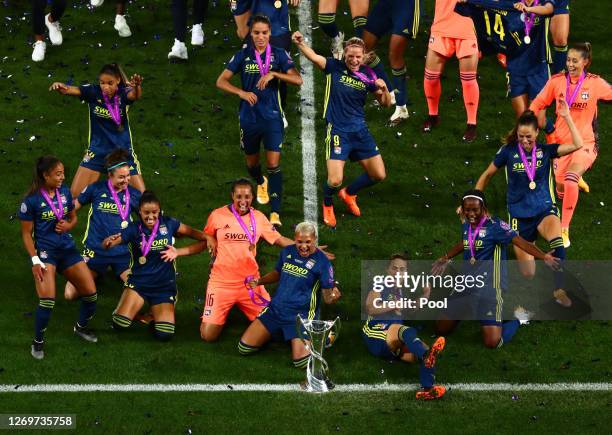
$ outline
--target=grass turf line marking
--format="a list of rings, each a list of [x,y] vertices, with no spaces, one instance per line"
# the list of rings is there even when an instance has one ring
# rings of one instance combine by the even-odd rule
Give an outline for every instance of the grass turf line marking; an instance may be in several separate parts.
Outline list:
[[[314,86],[313,64],[302,56],[300,56],[300,66],[302,71],[303,83],[300,89],[301,103],[301,126],[304,206],[304,219],[318,224],[317,186],[316,161],[316,137],[315,120],[316,116]],[[302,0],[298,10],[298,18],[301,32],[306,40],[312,43],[312,27],[311,4],[310,0]]]
[[[303,392],[298,384],[46,384],[20,385],[0,384],[0,393],[89,392]],[[607,392],[612,390],[612,383],[593,383],[527,383],[523,384],[503,383],[466,383],[444,384],[449,390],[468,392],[481,392],[504,391],[512,392],[523,391],[553,392],[576,391]],[[421,387],[417,384],[385,384],[338,384],[333,392],[391,392],[412,391]]]

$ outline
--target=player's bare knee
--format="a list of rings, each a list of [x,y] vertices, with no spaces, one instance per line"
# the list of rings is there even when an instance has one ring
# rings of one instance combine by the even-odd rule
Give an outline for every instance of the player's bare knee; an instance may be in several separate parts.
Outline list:
[[[493,349],[497,349],[499,346],[500,342],[500,338],[494,337],[484,337],[483,339],[483,343],[486,348]]]
[[[327,183],[330,187],[335,188],[339,188],[342,184],[343,179],[342,176],[328,176]]]
[[[220,331],[214,330],[209,329],[206,325],[207,324],[202,324],[200,331],[201,339],[206,342],[213,342],[217,341],[220,335]]]

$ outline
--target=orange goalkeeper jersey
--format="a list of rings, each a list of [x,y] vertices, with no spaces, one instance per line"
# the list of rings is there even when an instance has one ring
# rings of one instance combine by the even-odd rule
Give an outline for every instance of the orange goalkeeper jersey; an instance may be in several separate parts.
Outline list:
[[[476,36],[472,19],[468,17],[462,16],[455,12],[455,7],[458,0],[436,0],[435,7],[434,21],[431,27],[431,35],[436,36],[441,36],[458,39],[476,39]]]

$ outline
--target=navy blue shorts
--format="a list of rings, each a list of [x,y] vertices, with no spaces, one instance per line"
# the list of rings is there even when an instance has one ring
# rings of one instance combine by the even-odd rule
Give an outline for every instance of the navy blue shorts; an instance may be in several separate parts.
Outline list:
[[[95,272],[99,275],[103,275],[110,266],[115,276],[119,279],[121,274],[130,268],[130,262],[131,258],[129,254],[127,254],[116,256],[108,256],[96,255],[94,251],[85,247],[82,254],[83,259],[86,263],[89,269]]]
[[[70,248],[62,249],[43,249],[37,248],[37,254],[41,261],[55,266],[57,271],[61,272],[70,267],[78,263],[83,261],[83,259],[74,246]]]
[[[271,305],[264,308],[257,318],[259,319],[271,335],[274,340],[284,341],[288,341],[299,338],[297,331],[296,322],[297,313],[294,315],[281,314],[274,306]],[[306,319],[308,314],[309,313],[305,312],[301,314],[302,318]],[[304,337],[307,337],[305,331],[303,330]]]
[[[555,0],[554,12],[554,15],[568,14],[570,13],[570,9],[569,0]]]
[[[400,357],[401,349],[398,349],[395,353],[391,351],[387,343],[386,338],[387,330],[392,324],[380,323],[370,326],[366,323],[362,330],[362,336],[369,352],[374,356],[385,359],[396,359]]]
[[[418,32],[420,15],[419,6],[419,0],[379,0],[369,14],[365,28],[369,32],[380,38],[390,31],[391,34],[403,36],[407,38],[416,38]]]
[[[367,159],[380,154],[379,150],[372,136],[367,127],[365,127],[359,131],[355,132],[342,132],[333,127],[331,123],[327,125],[326,147],[326,158],[329,159],[346,161],[348,158],[352,161],[359,161]]]
[[[240,122],[240,146],[246,155],[258,154],[260,150],[260,146],[263,141],[264,150],[281,152],[284,134],[283,120],[279,118],[278,120],[268,121],[263,121],[256,123],[250,123]]]
[[[469,292],[455,292],[447,298],[448,304],[445,314],[446,317],[453,320],[479,320],[482,326],[487,326],[492,325],[499,326],[502,324],[503,302],[503,290],[488,286],[481,289],[473,289]]]
[[[138,293],[150,306],[165,303],[175,304],[176,300],[177,292],[176,286],[172,287],[161,287],[157,288],[153,287],[144,287],[132,281],[130,275],[124,285]]]
[[[542,63],[540,67],[528,75],[520,75],[509,73],[509,96],[513,98],[527,93],[529,100],[534,100],[550,78],[548,64]]]
[[[515,218],[510,215],[510,225],[521,237],[529,242],[534,242],[538,237],[538,233],[537,228],[544,218],[550,215],[560,216],[557,206],[553,205],[551,209],[544,212],[534,217],[524,218]]]
[[[242,15],[251,10],[252,6],[252,0],[230,0],[230,8],[232,15],[237,16]]]
[[[105,159],[108,153],[112,151],[112,150],[88,148],[80,164],[82,167],[105,174],[107,173],[105,162]],[[125,149],[127,150],[129,156],[127,160],[130,166],[130,175],[141,175],[140,164],[132,148]]]

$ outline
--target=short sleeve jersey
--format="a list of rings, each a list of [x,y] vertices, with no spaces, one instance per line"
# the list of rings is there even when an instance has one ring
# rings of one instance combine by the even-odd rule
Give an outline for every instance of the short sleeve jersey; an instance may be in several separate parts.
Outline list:
[[[458,39],[476,39],[473,22],[470,18],[463,16],[454,11],[458,0],[435,0],[435,6],[434,19],[430,32],[432,36],[440,36]]]

